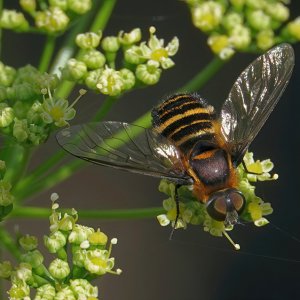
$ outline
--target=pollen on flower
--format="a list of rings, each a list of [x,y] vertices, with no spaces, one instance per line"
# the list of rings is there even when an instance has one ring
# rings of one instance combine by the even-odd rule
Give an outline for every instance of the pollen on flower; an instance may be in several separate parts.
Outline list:
[[[116,245],[118,241],[117,238],[112,238],[111,240],[111,244],[115,245],[115,243]]]

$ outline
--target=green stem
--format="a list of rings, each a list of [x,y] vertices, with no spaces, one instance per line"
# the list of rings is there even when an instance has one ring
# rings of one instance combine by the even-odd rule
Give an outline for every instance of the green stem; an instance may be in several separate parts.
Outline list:
[[[64,67],[69,58],[71,58],[74,53],[75,49],[75,39],[77,35],[78,34],[85,31],[89,24],[92,18],[93,12],[92,10],[88,13],[79,19],[81,20],[71,29],[71,30],[64,41],[64,43],[58,52],[56,56],[53,61],[53,63],[51,67],[50,73],[56,73],[60,70],[59,69]]]
[[[93,121],[99,121],[103,119],[110,110],[112,107],[116,102],[119,98],[117,97],[112,97],[110,96],[106,98],[100,108],[93,117],[92,120]]]
[[[95,16],[94,21],[91,26],[89,30],[90,31],[92,32],[96,32],[104,29],[110,17],[116,3],[116,0],[104,0],[101,6],[98,11],[97,15]],[[60,97],[65,98],[69,95],[76,83],[74,82],[67,81],[63,81],[63,83],[58,87],[56,91],[56,95]],[[81,51],[80,50],[76,57],[80,55]]]
[[[104,219],[110,219],[108,220],[117,219],[136,219],[151,218],[155,217],[160,214],[164,213],[166,211],[161,207],[154,207],[150,208],[144,208],[126,209],[104,210],[80,210],[78,213],[80,218],[91,219],[91,218]],[[19,206],[14,209],[10,216],[11,217],[26,218],[37,219],[41,219],[48,218],[51,214],[52,210],[47,208],[35,207],[27,207]],[[73,210],[69,209],[62,210],[61,209],[62,213],[67,213],[71,214]]]
[[[54,170],[52,174],[46,178],[42,180],[41,179],[42,176],[56,165],[65,155],[65,151],[60,150],[57,152],[42,164],[28,176],[23,179],[24,180],[19,181],[17,185],[14,190],[14,194],[18,203],[19,203],[28,196],[29,197],[33,190],[35,194],[43,189],[43,184],[49,188],[57,184],[60,180],[64,180],[65,176],[70,176],[69,172],[74,172],[78,169],[85,165],[83,161],[74,160],[68,165],[69,171],[67,171],[63,168],[58,171]],[[102,119],[108,112],[114,104],[118,99],[118,97],[107,97],[102,105],[100,109],[93,118],[93,121],[98,121]],[[39,180],[37,183],[37,179]]]
[[[20,259],[21,253],[15,242],[11,237],[9,233],[5,230],[3,226],[0,226],[0,245],[2,248],[6,248],[10,254],[11,253],[18,261]]]
[[[102,5],[100,9],[98,10],[98,14],[96,15],[95,20],[90,28],[90,31],[95,32],[96,32],[99,30],[103,30],[106,26],[109,20],[113,10],[116,4],[117,0],[104,0]]]
[[[42,55],[38,68],[41,73],[42,71],[42,73],[47,71],[52,58],[55,47],[56,37],[52,35],[48,35],[46,41]]]
[[[228,61],[229,60],[221,60],[219,57],[215,56],[205,68],[203,69],[187,83],[185,85],[178,89],[178,92],[193,92],[198,90],[202,88]]]
[[[63,166],[51,173],[46,178],[42,180],[39,177],[39,181],[31,184],[23,189],[16,197],[20,200],[24,199],[43,190],[50,188],[69,177],[76,171],[86,164],[84,161],[78,160],[74,160],[68,164]],[[226,63],[218,58],[214,58],[211,62],[190,81],[178,90],[183,90],[186,92],[191,92],[199,89],[213,77],[222,66]],[[130,136],[132,137],[136,136],[145,128],[149,128],[151,125],[151,111],[148,111],[142,116],[133,123],[140,126],[144,128],[136,128],[135,132]],[[124,136],[120,135],[121,141],[120,140],[113,146],[117,147],[121,146],[125,142],[127,141],[128,136]],[[114,100],[108,98],[106,106],[110,108]],[[105,109],[105,114],[108,110]]]
[[[61,160],[65,155],[65,151],[61,150],[59,150],[52,156],[47,160],[38,166],[31,174],[20,180],[14,188],[14,195],[18,196],[17,197],[16,200],[23,200],[18,195],[22,194],[22,190],[23,191],[27,188],[32,186],[33,182],[42,177],[47,172],[54,167],[57,163],[61,161]]]
[[[9,156],[5,157],[6,164],[7,166],[5,174],[5,179],[9,181],[14,185],[14,183],[18,181],[18,179],[22,177],[27,166],[31,152],[31,149],[27,147],[23,147],[17,144],[13,145],[15,146],[10,147]]]
[[[26,186],[23,190],[21,190],[17,193],[14,194],[15,198],[18,203],[21,201],[34,194],[37,194],[42,191],[45,190],[49,189],[57,184],[57,183],[62,181],[68,178],[82,166],[84,166],[83,161],[77,160],[73,160],[69,165],[68,163],[68,168],[61,167],[60,169],[56,170],[47,176],[42,178],[35,178],[35,179],[34,183],[33,181],[30,186]]]
[[[1,59],[2,49],[2,29],[0,26],[0,57]],[[3,0],[0,0],[0,16],[2,15],[3,5]]]

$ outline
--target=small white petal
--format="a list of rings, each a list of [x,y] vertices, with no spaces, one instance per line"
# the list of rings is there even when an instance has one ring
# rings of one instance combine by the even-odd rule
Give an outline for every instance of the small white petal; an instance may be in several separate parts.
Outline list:
[[[270,223],[269,222],[266,218],[261,218],[259,219],[254,222],[255,226],[260,227],[264,226]]]
[[[162,214],[157,216],[158,222],[159,222],[161,226],[166,226],[170,224],[170,221],[165,214]]]
[[[52,193],[50,197],[51,201],[53,201],[53,202],[58,200],[59,199],[59,195],[56,193]]]
[[[90,244],[88,240],[83,241],[80,245],[80,248],[84,249],[88,249],[90,246]]]

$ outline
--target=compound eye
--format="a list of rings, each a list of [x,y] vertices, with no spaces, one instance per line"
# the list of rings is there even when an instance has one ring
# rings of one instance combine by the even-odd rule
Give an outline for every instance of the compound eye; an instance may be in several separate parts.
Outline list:
[[[209,215],[214,219],[218,221],[222,221],[226,220],[227,216],[235,212],[236,216],[242,212],[245,206],[245,202],[246,202],[244,197],[239,191],[235,190],[229,190],[225,191],[219,192],[212,196],[211,198],[207,203],[207,204],[206,208]]]
[[[232,192],[231,194],[230,192],[229,198],[234,208],[237,212],[239,215],[242,212],[245,206],[245,202],[246,202],[244,197],[241,193],[237,192]]]
[[[209,215],[214,219],[218,221],[224,221],[226,217],[227,212],[226,195],[221,196],[220,194],[220,196],[213,198],[207,203],[207,207],[206,208]]]

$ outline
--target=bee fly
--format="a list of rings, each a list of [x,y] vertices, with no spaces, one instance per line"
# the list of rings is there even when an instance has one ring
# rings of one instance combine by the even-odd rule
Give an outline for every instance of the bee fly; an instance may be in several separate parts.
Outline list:
[[[237,189],[238,185],[236,168],[243,160],[243,156],[276,105],[288,82],[291,75],[294,63],[294,53],[292,47],[286,43],[275,47],[259,57],[248,66],[240,75],[234,84],[219,114],[206,101],[196,94],[177,94],[168,98],[152,110],[153,128],[147,129],[132,124],[111,121],[72,126],[59,132],[57,136],[58,143],[67,151],[80,158],[98,164],[137,173],[168,179],[175,182],[177,187],[181,185],[192,185],[194,193],[198,200],[206,205],[208,214],[215,220],[224,221],[226,225],[235,224],[245,205],[245,199],[242,193]]]

